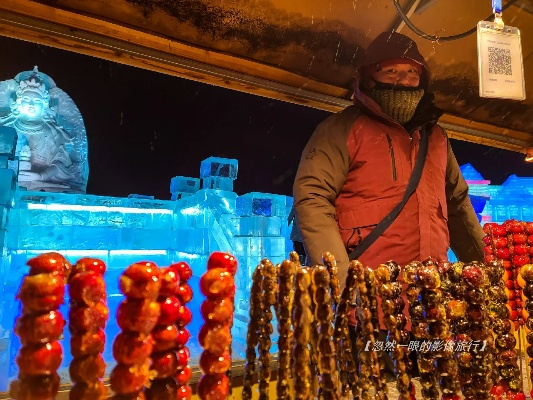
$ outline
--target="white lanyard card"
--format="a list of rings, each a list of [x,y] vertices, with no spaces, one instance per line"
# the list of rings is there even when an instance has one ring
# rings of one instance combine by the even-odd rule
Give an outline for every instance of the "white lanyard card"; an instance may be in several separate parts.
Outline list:
[[[526,96],[522,53],[519,28],[506,26],[502,29],[498,29],[493,22],[484,21],[480,21],[477,26],[478,51],[479,93],[480,97],[509,99],[518,100],[524,100]]]

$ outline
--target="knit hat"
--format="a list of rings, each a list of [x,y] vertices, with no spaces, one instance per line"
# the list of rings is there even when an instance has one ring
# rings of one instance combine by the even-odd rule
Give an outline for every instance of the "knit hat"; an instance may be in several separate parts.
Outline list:
[[[367,48],[365,56],[360,64],[359,69],[362,81],[368,77],[368,72],[379,63],[382,68],[385,63],[398,63],[403,60],[404,61],[412,62],[420,68],[420,87],[426,90],[429,84],[430,74],[429,68],[424,58],[420,53],[416,44],[413,40],[406,36],[396,32],[392,31],[390,32],[383,32],[374,39]]]

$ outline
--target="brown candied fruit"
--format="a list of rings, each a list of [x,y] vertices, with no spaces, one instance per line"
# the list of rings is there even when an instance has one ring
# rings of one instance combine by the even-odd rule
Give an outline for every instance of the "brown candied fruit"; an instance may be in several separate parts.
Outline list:
[[[143,364],[135,364],[131,365],[121,364],[117,364],[113,369],[110,375],[110,382],[111,390],[117,394],[127,394],[136,393],[142,390],[144,386],[148,383],[150,375],[149,372],[150,361],[146,360]]]
[[[54,399],[59,391],[60,379],[58,374],[54,372],[53,374],[30,376],[21,376],[10,384],[9,391],[10,398],[18,400],[47,400]]]
[[[95,355],[91,355],[79,358],[74,358],[69,365],[69,373],[72,381],[77,383],[94,381],[103,378],[106,366],[105,362],[101,354],[97,354]]]

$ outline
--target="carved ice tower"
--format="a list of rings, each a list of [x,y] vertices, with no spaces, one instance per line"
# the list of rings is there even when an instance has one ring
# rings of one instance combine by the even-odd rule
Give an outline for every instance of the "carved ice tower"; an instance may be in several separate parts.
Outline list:
[[[85,193],[88,176],[88,163],[86,131],[81,114],[73,101],[64,91],[57,87],[54,81],[35,67],[32,71],[21,72],[15,78],[0,82],[0,127],[15,129],[17,134],[16,157],[15,171],[18,175],[19,186],[34,191],[77,193]]]

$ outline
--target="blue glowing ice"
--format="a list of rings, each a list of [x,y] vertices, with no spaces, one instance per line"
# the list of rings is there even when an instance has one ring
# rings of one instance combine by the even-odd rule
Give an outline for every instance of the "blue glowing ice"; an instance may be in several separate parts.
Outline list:
[[[229,178],[235,180],[237,177],[238,168],[238,164],[237,160],[217,157],[209,157],[201,162],[200,171],[200,178],[216,177],[220,177]]]
[[[222,185],[209,184],[209,188],[199,188],[200,178],[174,177],[170,188],[177,193],[189,193],[173,200],[157,200],[144,196],[114,197],[16,190],[16,176],[12,170],[0,167],[0,241],[3,245],[3,254],[0,272],[0,392],[7,391],[8,381],[17,375],[14,359],[20,345],[12,330],[15,319],[20,312],[20,304],[14,299],[22,278],[27,272],[26,262],[37,254],[51,250],[60,252],[73,262],[82,257],[100,258],[107,264],[106,281],[111,318],[106,329],[107,340],[103,356],[108,365],[107,375],[113,365],[111,350],[113,340],[119,331],[113,316],[122,297],[118,289],[118,277],[125,267],[141,260],[148,260],[162,266],[181,261],[187,261],[195,274],[189,282],[195,293],[194,301],[188,305],[195,316],[189,328],[192,336],[189,346],[192,357],[192,365],[196,365],[201,350],[195,339],[202,323],[198,310],[203,299],[198,289],[198,279],[205,271],[207,258],[212,251],[229,251],[239,260],[239,268],[236,275],[235,319],[233,329],[233,356],[235,360],[244,359],[247,323],[249,316],[249,295],[252,271],[266,257],[274,263],[280,263],[293,248],[289,238],[290,228],[286,220],[292,206],[292,197],[254,192],[239,196]],[[202,162],[201,178],[206,182],[233,182],[237,174],[237,160],[210,157]],[[499,199],[495,197],[490,200],[498,211],[510,216],[510,206],[519,204],[510,197]],[[69,361],[69,334],[67,328],[62,343],[66,355],[59,372],[66,378]],[[500,191],[504,194],[518,183],[510,182]],[[521,206],[521,216],[526,218],[526,209]],[[67,304],[61,310],[66,313]],[[190,186],[186,180],[193,180]]]

